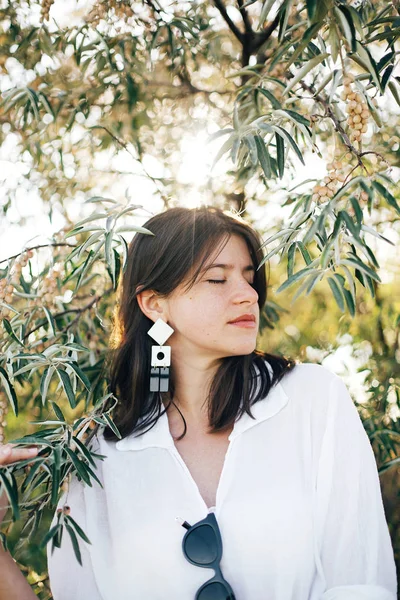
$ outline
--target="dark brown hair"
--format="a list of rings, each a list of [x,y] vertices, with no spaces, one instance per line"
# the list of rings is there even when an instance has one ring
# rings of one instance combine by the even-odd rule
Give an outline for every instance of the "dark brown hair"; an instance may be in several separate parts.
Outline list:
[[[153,341],[147,333],[153,323],[140,309],[136,296],[140,291],[151,290],[165,298],[181,284],[185,284],[188,290],[193,286],[210,257],[226,243],[232,234],[241,236],[247,244],[251,258],[256,270],[253,285],[258,294],[258,303],[261,311],[265,303],[267,291],[265,265],[257,269],[263,257],[259,235],[240,217],[217,208],[204,206],[200,208],[171,208],[149,219],[143,226],[155,235],[136,233],[129,247],[126,267],[120,282],[113,337],[113,347],[109,356],[110,390],[119,400],[112,416],[123,438],[134,432],[144,432],[153,426],[173,401],[174,391],[174,372],[171,366],[169,393],[149,392],[151,348]],[[256,350],[249,355],[229,356],[223,358],[211,384],[208,399],[208,408],[210,432],[222,431],[231,427],[236,419],[246,412],[251,416],[250,406],[267,395],[271,387],[297,364],[293,360]],[[103,432],[106,440],[117,440],[116,436],[109,427]],[[273,374],[271,379],[266,362],[271,366]],[[169,402],[164,409],[163,400]],[[193,268],[193,274],[189,279],[189,273]],[[258,381],[256,366],[259,370]]]

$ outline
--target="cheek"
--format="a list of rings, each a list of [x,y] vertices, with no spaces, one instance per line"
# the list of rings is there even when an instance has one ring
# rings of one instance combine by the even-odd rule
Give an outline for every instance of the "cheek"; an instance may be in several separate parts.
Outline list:
[[[183,301],[175,304],[173,312],[173,318],[178,326],[186,328],[192,328],[193,330],[200,331],[207,327],[215,327],[226,320],[226,310],[221,298],[208,296],[206,300],[199,295],[193,294]]]

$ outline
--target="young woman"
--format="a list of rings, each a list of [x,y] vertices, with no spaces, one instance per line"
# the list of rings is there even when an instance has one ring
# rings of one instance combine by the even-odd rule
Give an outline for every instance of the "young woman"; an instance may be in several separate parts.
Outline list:
[[[49,571],[54,600],[348,600],[395,600],[397,588],[393,551],[385,518],[375,457],[353,401],[341,379],[320,365],[303,364],[255,350],[260,317],[266,298],[265,268],[258,268],[263,257],[260,238],[243,220],[213,207],[196,209],[174,208],[155,216],[144,225],[154,236],[136,234],[131,244],[119,298],[114,346],[110,367],[110,386],[119,401],[114,418],[123,438],[119,441],[110,429],[98,433],[93,449],[106,456],[95,471],[103,484],[89,487],[74,478],[58,506],[69,505],[73,517],[88,535],[91,545],[80,541],[83,567],[76,561],[68,534],[63,536],[62,547],[48,553]],[[156,322],[167,334],[156,342],[148,332]],[[169,350],[152,347],[170,346],[170,367],[164,365]],[[163,386],[168,378],[168,392]]]

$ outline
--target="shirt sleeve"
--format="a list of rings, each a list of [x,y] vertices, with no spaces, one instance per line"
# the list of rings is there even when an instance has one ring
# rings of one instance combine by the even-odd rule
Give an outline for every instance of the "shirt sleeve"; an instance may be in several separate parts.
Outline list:
[[[317,472],[316,493],[317,504],[316,509],[317,536],[319,568],[326,584],[320,600],[396,600],[397,594],[396,570],[392,545],[383,507],[379,477],[374,452],[355,405],[341,377],[335,375],[329,386],[326,429],[323,437]]]
[[[69,533],[64,526],[61,544],[61,548],[55,548],[51,553],[51,540],[47,546],[48,570],[51,590],[53,595],[53,600],[103,600],[97,586],[92,567],[88,544],[77,535],[82,561],[82,567],[78,562],[73,549]],[[56,508],[61,508],[66,503],[71,509],[71,516],[87,535],[84,494],[84,484],[73,477],[67,495],[63,494]],[[51,526],[52,527],[57,523],[56,510]]]

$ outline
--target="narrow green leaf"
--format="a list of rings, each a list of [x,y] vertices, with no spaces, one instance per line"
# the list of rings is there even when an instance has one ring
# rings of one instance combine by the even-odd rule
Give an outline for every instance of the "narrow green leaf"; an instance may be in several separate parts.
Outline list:
[[[56,415],[58,420],[64,423],[66,423],[66,420],[61,409],[60,408],[55,402],[51,401],[51,404],[54,411]]]
[[[249,151],[250,160],[254,168],[257,164],[258,157],[257,146],[255,140],[255,136],[250,134],[243,137],[244,141],[248,147]]]
[[[302,241],[298,241],[297,244],[300,250],[306,265],[310,265],[310,264],[312,261],[311,257],[308,250]]]
[[[334,8],[334,12],[336,19],[340,26],[347,41],[352,52],[356,52],[356,33],[355,28],[351,14],[346,8],[345,6],[341,5]]]
[[[86,249],[98,241],[100,237],[104,236],[104,229],[99,227],[99,230],[92,233],[84,243],[69,255],[70,261],[76,254],[79,261]],[[93,231],[93,227],[88,230]]]
[[[275,0],[264,0],[257,29],[261,29],[264,24],[264,23],[267,18],[270,11],[272,7],[275,2]]]
[[[85,533],[75,520],[69,515],[65,515],[65,520],[66,524],[67,522],[71,524],[71,525],[82,539],[88,544],[92,544],[91,542]]]
[[[306,0],[307,12],[308,18],[310,23],[312,23],[316,12],[317,2],[317,0]]]
[[[233,133],[235,130],[232,128],[226,128],[215,132],[208,137],[207,142],[208,143],[209,143],[216,140],[217,139],[222,136]]]
[[[224,155],[225,154],[231,150],[233,142],[234,137],[232,134],[225,142],[220,149],[217,154],[214,160],[212,166],[212,170],[215,166]]]
[[[393,81],[389,81],[388,86],[395,100],[400,107],[400,96],[395,84]]]
[[[394,196],[390,193],[388,189],[383,186],[382,184],[377,181],[372,181],[372,185],[379,193],[379,194],[385,198],[389,205],[393,207],[396,211],[396,212],[400,214],[400,207],[397,202]]]
[[[0,472],[0,479],[6,492],[8,498],[12,509],[12,518],[14,522],[20,519],[20,515],[18,499],[18,490],[17,485],[15,479],[13,475],[10,471],[7,471],[1,467]]]
[[[290,278],[293,274],[295,255],[297,243],[295,240],[289,247],[287,254],[287,260],[288,258],[287,265],[287,277]]]
[[[69,447],[65,447],[65,451],[70,457],[74,466],[75,466],[77,472],[81,479],[91,487],[93,487],[89,476],[87,470],[85,463],[79,459],[75,453]]]
[[[277,158],[277,162],[279,177],[282,178],[284,173],[285,159],[285,151],[284,140],[281,135],[279,135],[276,131],[275,134],[276,148]]]
[[[43,539],[39,545],[40,548],[45,548],[48,542],[59,532],[60,528],[62,528],[62,525],[58,524],[57,524],[47,532]]]
[[[51,313],[47,307],[43,306],[42,306],[49,324],[52,335],[55,336],[56,334],[56,326],[55,321]]]
[[[74,441],[84,457],[96,468],[97,468],[96,464],[90,452],[83,442],[80,441],[77,436],[72,436],[72,440]]]
[[[371,268],[366,265],[359,259],[349,258],[344,258],[346,259],[341,259],[341,263],[359,270],[364,272],[377,282],[381,283],[381,280],[377,273],[374,272]]]
[[[67,520],[65,520],[65,525],[68,532],[70,536],[74,552],[75,555],[80,565],[82,566],[82,562],[81,553],[79,547],[79,545],[75,532]]]
[[[356,316],[355,315],[355,303],[351,294],[349,290],[345,289],[343,291],[345,298],[347,306],[352,317]]]
[[[344,312],[345,307],[344,302],[344,298],[336,280],[332,277],[328,277],[328,283],[334,296],[336,302],[341,312]]]
[[[289,287],[296,282],[305,277],[310,273],[315,271],[315,269],[311,267],[307,267],[303,269],[302,269],[294,274],[281,285],[276,291],[277,294],[283,291]]]
[[[40,467],[43,463],[46,460],[43,458],[39,458],[33,463],[35,464],[30,465],[30,469],[28,474],[24,480],[21,485],[21,492],[23,495],[36,475]]]
[[[51,495],[50,502],[51,506],[53,506],[57,505],[60,483],[60,471],[58,467],[54,464],[53,464],[51,468],[52,472],[51,491]]]
[[[78,364],[74,362],[71,362],[67,364],[70,367],[74,370],[78,377],[82,382],[88,391],[89,390],[90,390],[91,385],[89,380],[85,373],[82,370],[78,365]]]
[[[309,278],[309,282],[306,289],[306,295],[309,295],[318,282],[322,279],[323,275],[323,271],[317,271],[316,273],[309,275],[308,280]]]
[[[317,66],[324,60],[329,57],[329,54],[325,52],[314,57],[308,61],[306,63],[303,67],[298,70],[294,76],[290,81],[283,92],[283,95],[287,94],[288,92],[313,69]]]
[[[18,402],[16,394],[13,386],[10,380],[6,371],[0,366],[0,381],[4,389],[13,409],[13,411],[16,417],[18,416]]]
[[[358,56],[361,60],[366,69],[370,74],[376,86],[381,93],[383,93],[380,79],[377,70],[376,64],[369,50],[358,41],[356,41],[356,52],[348,55],[354,59]],[[359,65],[361,63],[358,61]]]
[[[354,210],[358,225],[359,226],[358,231],[360,230],[363,219],[363,215],[362,210],[358,201],[353,195],[350,199],[353,209]]]
[[[40,392],[42,399],[42,404],[44,405],[47,395],[50,382],[52,377],[54,373],[55,367],[51,366],[50,367],[46,367],[43,373],[40,383]]]
[[[281,104],[273,94],[269,90],[264,88],[260,87],[256,88],[256,92],[258,92],[265,96],[271,103],[272,107],[275,109],[279,109],[281,108]]]
[[[287,113],[290,117],[299,123],[307,126],[309,128],[310,124],[309,120],[299,113],[295,111],[287,109],[283,109],[282,113]]]
[[[76,408],[76,403],[75,396],[70,379],[66,371],[61,368],[55,368],[62,384],[62,386],[70,404],[72,408]]]
[[[295,152],[302,164],[305,165],[305,163],[301,152],[292,136],[284,129],[282,127],[278,126],[272,126],[273,130],[286,140]]]
[[[270,156],[269,158],[268,150],[263,139],[257,134],[254,138],[256,143],[257,149],[258,158],[266,179],[270,179],[272,174],[271,171]]]
[[[295,50],[291,56],[287,63],[287,69],[295,62],[305,49],[313,38],[317,35],[318,32],[324,24],[324,21],[320,20],[310,26],[304,33],[301,40],[298,44]]]
[[[12,326],[11,325],[11,324],[7,318],[3,318],[3,325],[7,332],[13,340],[23,347],[24,347],[24,343],[20,340],[14,331]]]
[[[106,413],[105,413],[102,415],[108,424],[115,434],[119,439],[122,439],[122,437],[114,422],[111,417],[111,416]]]

